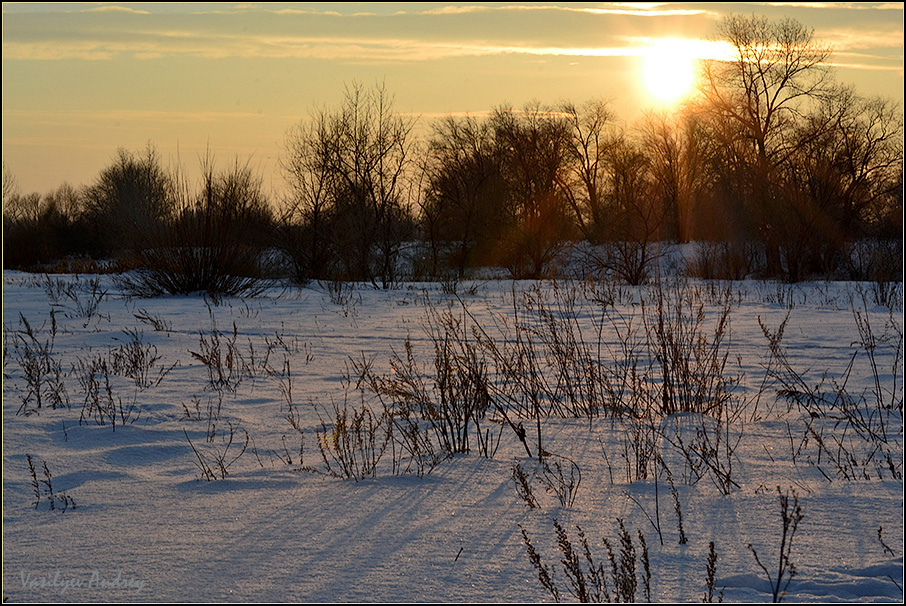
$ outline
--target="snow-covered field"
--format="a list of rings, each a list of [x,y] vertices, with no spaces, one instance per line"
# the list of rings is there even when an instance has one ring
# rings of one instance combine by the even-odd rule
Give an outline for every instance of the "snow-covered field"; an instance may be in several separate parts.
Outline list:
[[[386,292],[368,287],[275,289],[258,298],[211,303],[202,297],[124,299],[109,276],[40,276],[5,270],[3,290],[3,601],[91,601],[520,602],[554,601],[527,553],[526,536],[564,600],[573,600],[554,521],[577,551],[585,580],[590,578],[578,531],[580,527],[612,593],[614,578],[631,579],[626,538],[633,542],[637,601],[647,600],[641,531],[648,550],[651,601],[702,601],[707,593],[710,542],[716,555],[713,600],[770,601],[778,573],[784,601],[903,601],[903,311],[874,305],[868,285],[829,282],[788,286],[759,282],[672,285],[704,310],[689,342],[726,358],[718,388],[724,411],[711,417],[693,412],[551,414],[552,399],[570,391],[549,357],[538,357],[540,418],[530,418],[529,395],[495,373],[518,350],[515,335],[534,338],[534,352],[547,352],[543,321],[536,332],[516,332],[515,319],[528,325],[552,309],[584,341],[605,386],[634,375],[623,362],[634,358],[636,380],[622,404],[641,401],[641,387],[662,398],[663,378],[652,342],[654,289],[487,280],[459,285],[459,298],[444,293],[437,284],[413,283]],[[443,317],[461,322],[461,338],[484,356],[493,400],[527,431],[525,446],[494,405],[480,424],[491,443],[483,453],[473,429],[470,450],[419,468],[401,452],[403,438],[395,433],[371,477],[347,478],[319,444],[341,446],[335,410],[368,406],[382,423],[377,395],[356,377],[400,379],[407,338],[428,394],[439,393],[431,378]],[[720,348],[710,348],[723,309],[730,309]],[[773,356],[765,332],[775,334],[788,316]],[[503,357],[495,360],[481,341],[482,332]],[[782,496],[787,500],[788,535],[783,539]],[[612,545],[617,571],[611,569],[604,538]],[[537,463],[539,432],[547,466]],[[516,481],[522,471],[532,495]],[[796,505],[803,517],[793,529]]]

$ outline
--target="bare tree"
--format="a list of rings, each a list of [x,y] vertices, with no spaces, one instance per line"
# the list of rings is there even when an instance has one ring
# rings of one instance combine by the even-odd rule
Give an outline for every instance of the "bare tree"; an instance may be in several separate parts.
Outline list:
[[[617,141],[617,137],[612,128],[613,115],[603,100],[593,100],[580,107],[570,102],[561,103],[559,109],[569,129],[568,168],[559,178],[560,187],[575,216],[577,226],[588,241],[594,244],[603,241],[606,220],[604,198],[605,183],[607,178],[607,154]]]
[[[649,281],[653,267],[660,255],[658,242],[661,238],[664,221],[664,209],[654,195],[654,181],[650,159],[635,143],[624,137],[610,149],[608,156],[609,176],[606,195],[608,204],[608,214],[613,218],[610,223],[609,240],[603,265],[623,281],[630,284],[641,284]]]
[[[640,128],[641,147],[648,159],[651,181],[653,201],[661,207],[663,215],[661,233],[664,238],[674,240],[680,239],[680,209],[689,207],[688,200],[691,196],[694,174],[692,170],[687,171],[685,152],[684,132],[665,116],[648,115]]]
[[[3,210],[3,246],[5,266],[32,269],[37,265],[51,263],[67,256],[85,255],[97,252],[97,244],[91,233],[91,227],[84,222],[83,197],[80,191],[65,183],[56,189],[43,195],[36,193],[21,195],[13,183],[11,188],[4,193]]]
[[[248,162],[242,163],[237,159],[229,166],[218,169],[212,154],[208,152],[201,160],[202,182],[197,186],[189,182],[180,171],[173,175],[168,216],[156,228],[143,234],[143,245],[136,255],[141,267],[137,272],[122,275],[119,282],[126,290],[137,296],[157,296],[161,294],[185,294],[203,292],[213,297],[241,295],[251,296],[260,293],[266,285],[262,280],[262,253],[267,243],[272,219],[269,205],[262,191],[262,180],[252,169]]]
[[[285,138],[285,153],[280,162],[291,193],[279,220],[279,242],[293,263],[295,280],[304,283],[311,279],[325,279],[332,276],[335,255],[333,239],[329,233],[336,187],[336,176],[331,169],[333,141],[333,135],[329,130],[332,121],[324,110],[311,116],[309,121],[300,123],[289,130]]]
[[[340,267],[341,277],[379,282],[386,288],[396,279],[397,263],[402,241],[411,224],[406,195],[406,172],[412,159],[413,142],[410,136],[416,120],[394,113],[392,98],[382,84],[368,90],[356,82],[346,88],[343,104],[340,108],[315,114],[311,125],[298,127],[286,136],[287,158],[284,162],[285,173],[296,196],[297,209],[310,221],[323,216],[329,224],[327,231]]]
[[[463,277],[467,268],[488,258],[490,244],[500,237],[505,219],[506,187],[501,173],[500,158],[489,121],[469,117],[463,118],[448,117],[434,123],[424,168],[427,176],[427,189],[422,207],[422,220],[431,247],[435,272],[441,263],[441,246],[448,244],[453,246],[448,261],[456,270],[458,277]]]
[[[902,202],[903,142],[903,115],[900,106],[880,98],[867,99],[859,97],[850,87],[844,87],[819,106],[804,128],[802,134],[805,157],[801,160],[815,163],[823,182],[834,194],[829,211],[846,234],[855,234],[859,228],[878,220],[876,213],[888,205],[888,199],[893,198]]]
[[[730,15],[719,24],[720,36],[731,44],[734,54],[732,60],[707,62],[700,86],[706,109],[725,145],[737,151],[735,159],[741,163],[744,191],[747,196],[756,227],[767,248],[770,270],[781,272],[781,251],[786,240],[784,214],[788,204],[777,185],[777,167],[785,163],[798,147],[791,131],[814,101],[826,94],[832,81],[826,64],[831,49],[815,40],[813,32],[791,18],[774,22],[762,17]]]
[[[799,229],[798,237],[792,242],[797,248],[787,253],[787,264],[793,277],[801,277],[811,272],[833,273],[844,259],[846,243],[856,238],[884,233],[883,225],[891,206],[902,208],[903,120],[899,108],[883,99],[862,99],[848,87],[841,87],[831,95],[826,95],[811,113],[802,120],[795,132],[796,152],[782,167],[783,183],[790,206],[787,213],[788,222]]]
[[[759,169],[766,171],[792,149],[786,134],[797,117],[803,115],[808,103],[826,92],[831,84],[831,77],[826,62],[832,50],[814,39],[814,32],[791,18],[773,22],[763,17],[730,15],[719,24],[720,35],[732,45],[734,53],[732,60],[707,62],[701,88],[711,111],[741,126],[753,146]]]
[[[505,106],[496,109],[491,119],[497,145],[502,155],[503,175],[508,188],[513,227],[502,240],[506,265],[514,276],[538,278],[544,274],[570,232],[569,209],[561,187],[568,160],[569,130],[561,115],[535,102],[527,105],[519,112]]]
[[[125,250],[133,252],[140,248],[145,234],[154,229],[169,211],[169,198],[171,183],[155,149],[149,144],[142,153],[132,153],[123,149],[118,150],[117,155],[112,164],[103,170],[95,183],[85,190],[86,210],[103,243],[106,253]]]
[[[12,171],[3,160],[2,167],[2,198],[5,211],[7,201],[19,193],[18,183]]]

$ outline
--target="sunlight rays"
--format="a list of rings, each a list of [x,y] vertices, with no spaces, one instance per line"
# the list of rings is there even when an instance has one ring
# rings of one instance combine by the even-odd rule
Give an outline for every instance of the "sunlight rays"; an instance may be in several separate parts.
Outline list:
[[[671,38],[647,39],[647,47],[641,52],[642,62],[640,69],[645,90],[649,98],[659,106],[672,106],[690,95],[694,90],[699,67],[701,61],[712,59],[724,60],[732,57],[732,51],[726,43],[706,40]]]

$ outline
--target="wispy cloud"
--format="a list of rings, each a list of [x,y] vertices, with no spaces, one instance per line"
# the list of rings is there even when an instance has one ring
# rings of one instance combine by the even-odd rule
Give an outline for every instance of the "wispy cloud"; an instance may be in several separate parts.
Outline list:
[[[837,28],[833,29],[822,29],[820,35],[823,40],[833,45],[834,49],[838,51],[844,51],[852,49],[881,48],[903,48],[903,30],[896,31],[875,29],[870,30],[862,29]]]
[[[601,6],[591,7],[550,5],[534,4],[517,4],[497,6],[483,5],[451,5],[417,12],[421,14],[448,15],[473,13],[515,11],[546,11],[569,12],[602,15],[628,15],[648,17],[708,14],[712,12],[703,8],[664,8],[663,3],[612,3],[612,6]]]
[[[854,69],[862,71],[898,72],[903,75],[903,64],[901,60],[898,65],[882,64],[873,61],[877,60],[877,56],[853,54],[845,57],[840,57],[836,60],[831,60],[826,64],[832,67]],[[846,57],[849,57],[854,60],[846,61]],[[864,59],[860,62],[858,59]]]
[[[151,13],[145,10],[141,10],[130,7],[115,5],[104,5],[78,11],[84,13],[125,13],[149,15]]]
[[[627,38],[628,44],[596,47],[442,42],[402,38],[320,37],[310,36],[211,34],[175,32],[147,32],[134,40],[69,41],[49,46],[42,43],[22,41],[4,42],[4,55],[9,58],[39,60],[74,58],[87,59],[109,59],[118,55],[129,54],[137,58],[157,58],[169,55],[182,55],[206,58],[247,57],[330,59],[344,61],[364,61],[420,62],[452,58],[504,55],[599,57],[638,56],[646,54],[653,38]],[[715,58],[721,56],[722,44],[701,40],[687,40],[687,46],[698,58]]]
[[[860,2],[762,2],[756,3],[764,6],[783,7],[802,7],[815,9],[876,10],[890,10],[892,9],[903,10],[903,3],[883,3],[879,4]]]
[[[349,63],[411,63],[467,57],[512,56],[543,57],[616,57],[644,55],[653,43],[669,36],[657,21],[646,19],[628,28],[625,15],[680,17],[680,23],[689,24],[688,16],[709,13],[702,5],[612,3],[590,6],[524,5],[452,5],[400,14],[390,11],[381,15],[325,10],[318,7],[282,7],[276,10],[257,5],[236,4],[225,10],[217,6],[208,13],[153,14],[127,6],[109,5],[84,9],[74,21],[57,12],[49,22],[45,17],[17,15],[23,25],[13,25],[13,15],[4,22],[3,54],[5,60],[47,60],[76,59],[102,61],[123,57],[154,59],[183,56],[197,58],[289,58],[331,60]],[[881,49],[903,49],[902,28],[884,29],[884,20],[874,26],[821,28],[819,35],[839,52],[864,52],[858,63],[872,64],[874,53],[883,64],[872,69],[891,69]],[[699,58],[721,58],[727,54],[717,43],[701,39],[709,30],[700,23],[686,32],[682,27],[673,30],[673,37],[687,37],[683,51]],[[447,20],[445,15],[466,15],[461,19]],[[637,32],[636,37],[620,36],[628,30]],[[669,17],[663,23],[676,24],[677,20]],[[829,3],[810,3],[817,8]]]
[[[254,112],[222,111],[182,111],[160,110],[58,110],[3,109],[4,117],[48,125],[64,125],[92,123],[114,124],[119,123],[137,124],[142,123],[154,124],[169,123],[174,124],[206,122],[211,123],[235,120],[261,120],[263,115]],[[280,118],[291,118],[291,116],[280,116]]]

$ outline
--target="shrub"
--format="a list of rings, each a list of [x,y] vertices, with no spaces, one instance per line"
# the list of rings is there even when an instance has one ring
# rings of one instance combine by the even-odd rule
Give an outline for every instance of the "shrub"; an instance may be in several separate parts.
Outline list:
[[[768,568],[763,564],[752,544],[747,545],[754,558],[767,577],[772,593],[773,602],[777,603],[782,600],[797,570],[790,557],[794,536],[803,517],[796,493],[792,490],[790,494],[783,493],[778,485],[777,490],[779,497],[781,509],[781,539],[776,573],[772,575]]]
[[[206,443],[196,446],[189,437],[188,433],[184,429],[184,434],[195,456],[195,465],[201,472],[203,478],[208,481],[223,479],[228,475],[228,470],[247,450],[250,440],[247,431],[243,430],[244,440],[240,443],[237,439],[237,429],[232,422],[227,421],[227,431],[220,429],[218,441],[218,431],[212,423],[209,415],[208,428],[206,435]]]
[[[818,384],[813,384],[805,371],[793,367],[782,344],[783,334],[789,315],[773,333],[759,318],[760,325],[769,345],[770,360],[767,369],[767,378],[774,379],[778,388],[777,395],[802,412],[805,426],[800,448],[793,451],[794,461],[806,444],[813,443],[817,449],[815,466],[826,476],[820,465],[823,460],[832,466],[839,477],[851,480],[888,476],[893,479],[902,479],[903,453],[903,406],[902,385],[903,339],[902,327],[892,318],[887,322],[883,333],[879,335],[870,323],[868,315],[853,308],[853,315],[860,338],[854,344],[849,363],[837,378],[825,373]],[[851,374],[861,370],[871,380],[871,389],[853,394],[849,387]],[[892,362],[889,370],[879,366],[882,354],[890,355]]]
[[[607,553],[606,560],[596,559],[592,553],[586,535],[580,527],[576,526],[579,545],[574,545],[563,526],[555,519],[553,523],[556,532],[558,548],[562,555],[560,561],[567,580],[565,590],[581,603],[634,602],[641,582],[642,596],[647,603],[651,601],[651,575],[647,544],[642,533],[638,532],[639,552],[624,524],[622,519],[618,519],[620,531],[620,549],[618,558],[608,538],[602,539]],[[554,572],[544,564],[525,530],[520,527],[529,559],[537,573],[542,585],[558,603],[563,593],[557,584]],[[641,565],[641,575],[637,566]]]
[[[39,331],[32,327],[26,318],[20,312],[19,317],[22,328],[14,334],[12,357],[21,367],[26,383],[26,393],[16,414],[28,415],[37,412],[47,403],[54,409],[61,407],[69,408],[69,398],[62,379],[63,374],[61,362],[54,357],[53,352],[57,330],[56,319],[53,311],[51,311],[51,325],[46,339],[39,338]]]
[[[474,446],[487,457],[494,456],[490,431],[482,432],[482,423],[491,404],[486,363],[475,342],[469,337],[468,330],[462,319],[448,312],[431,317],[426,333],[434,348],[434,374],[429,374],[417,361],[409,338],[405,343],[405,355],[394,354],[390,359],[391,373],[385,376],[376,374],[368,365],[355,363],[364,386],[378,397],[394,418],[418,417],[428,425],[440,450],[452,453],[466,453]]]
[[[43,287],[53,308],[62,311],[65,317],[85,319],[85,328],[94,317],[103,317],[99,312],[100,303],[107,297],[107,290],[102,287],[100,277],[89,278],[83,282],[76,277],[75,281],[58,278],[53,279],[48,276],[44,276]]]
[[[79,421],[80,425],[91,421],[100,426],[110,426],[114,432],[117,425],[121,426],[134,423],[141,414],[142,409],[137,406],[135,397],[131,402],[124,403],[121,397],[114,395],[113,387],[110,380],[111,368],[106,357],[102,355],[93,355],[86,359],[78,359],[79,382],[85,394]]]
[[[724,242],[702,242],[697,244],[692,258],[686,261],[685,274],[690,277],[713,280],[743,280],[760,267],[759,259],[760,255],[757,244],[733,241]]]
[[[739,379],[725,372],[728,352],[725,340],[729,333],[729,318],[732,307],[728,292],[723,295],[711,336],[705,327],[706,315],[704,305],[691,290],[681,285],[674,288],[658,287],[656,294],[656,310],[643,305],[643,317],[648,335],[649,350],[660,367],[661,390],[659,395],[662,413],[697,412],[714,416],[719,418],[732,397],[732,391]]]
[[[38,509],[42,502],[47,502],[50,511],[58,509],[64,513],[69,509],[76,509],[76,505],[74,499],[64,492],[55,492],[52,483],[52,475],[45,460],[40,462],[43,473],[43,479],[38,478],[36,458],[27,453],[26,458],[28,465],[31,478],[31,483],[35,499],[34,503],[35,509]]]
[[[145,242],[137,256],[141,269],[122,277],[121,284],[129,294],[145,297],[172,294],[206,293],[216,300],[223,296],[258,295],[265,287],[261,262],[271,221],[270,212],[261,189],[261,179],[253,174],[249,166],[236,163],[228,169],[217,172],[210,156],[203,161],[203,179],[200,191],[194,194],[182,179],[177,180],[171,214],[166,222],[146,232]]]
[[[159,385],[167,374],[177,365],[178,361],[168,368],[162,367],[156,368],[161,358],[155,345],[151,343],[144,343],[142,332],[126,328],[125,333],[129,339],[110,351],[111,368],[113,373],[130,378],[134,381],[136,388],[140,391]]]
[[[544,487],[545,491],[555,496],[561,507],[569,508],[574,504],[581,481],[581,471],[577,464],[570,458],[550,453],[544,453],[532,472],[530,477],[520,463],[516,463],[512,468],[512,476],[516,487],[517,493],[530,508],[538,507],[539,503],[531,487],[531,480],[535,479]]]
[[[376,476],[377,467],[390,441],[390,431],[385,414],[376,415],[364,405],[357,410],[334,404],[331,424],[322,420],[322,428],[316,432],[321,455],[329,474],[338,477],[358,480]]]

